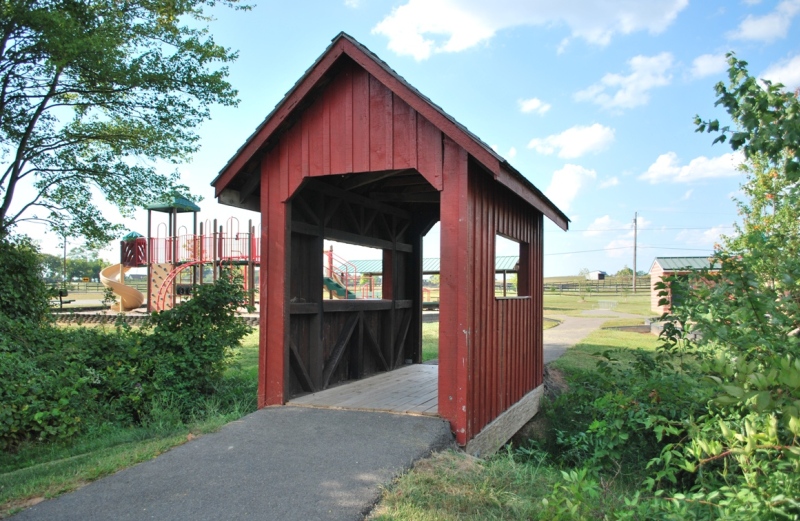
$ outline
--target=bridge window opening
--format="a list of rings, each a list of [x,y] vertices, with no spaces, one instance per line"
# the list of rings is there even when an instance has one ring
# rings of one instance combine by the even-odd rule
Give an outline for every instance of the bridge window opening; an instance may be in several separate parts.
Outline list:
[[[529,245],[515,240],[500,234],[495,235],[495,264],[494,293],[496,298],[507,298],[526,297],[530,296],[530,292],[527,275],[529,270],[525,269],[527,262]]]
[[[388,298],[384,293],[384,279],[383,268],[384,251],[380,249],[334,241],[324,240],[322,265],[323,277],[323,299],[331,300],[336,299],[377,299]]]

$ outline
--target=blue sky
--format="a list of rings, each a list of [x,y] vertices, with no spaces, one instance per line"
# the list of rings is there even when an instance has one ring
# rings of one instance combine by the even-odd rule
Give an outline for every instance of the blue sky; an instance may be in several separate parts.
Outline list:
[[[348,32],[383,59],[403,77],[494,148],[547,195],[573,220],[567,234],[548,223],[545,228],[545,276],[573,275],[583,268],[615,272],[633,261],[632,223],[635,211],[639,214],[638,270],[647,270],[655,256],[706,255],[736,219],[735,195],[744,179],[735,166],[741,159],[726,145],[712,145],[712,136],[694,133],[693,115],[725,118],[714,106],[714,83],[726,79],[725,52],[732,51],[750,63],[751,73],[800,88],[800,0],[702,0],[562,0],[558,2],[543,0],[327,0],[296,2],[261,1],[249,12],[216,9],[211,31],[219,43],[239,50],[239,60],[230,67],[230,81],[239,91],[240,107],[212,109],[212,119],[201,128],[202,148],[193,162],[179,167],[183,180],[204,198],[202,219],[223,219],[235,214],[242,222],[258,216],[215,204],[209,183],[250,134],[340,31]],[[438,256],[436,229],[426,244],[425,256]],[[144,234],[142,215],[126,224]]]

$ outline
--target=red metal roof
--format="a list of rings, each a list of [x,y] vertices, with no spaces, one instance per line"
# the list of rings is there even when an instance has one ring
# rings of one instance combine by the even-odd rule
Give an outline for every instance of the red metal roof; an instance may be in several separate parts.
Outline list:
[[[466,151],[487,170],[492,173],[495,179],[545,215],[565,231],[568,227],[569,218],[526,178],[490,147],[407,82],[373,53],[352,37],[342,32],[334,38],[331,44],[298,81],[230,160],[211,183],[215,188],[215,195],[219,196],[228,184],[242,171],[246,164],[264,148],[269,146],[270,137],[283,132],[288,125],[284,125],[294,111],[303,105],[302,101],[311,93],[341,56],[346,55],[430,121]]]

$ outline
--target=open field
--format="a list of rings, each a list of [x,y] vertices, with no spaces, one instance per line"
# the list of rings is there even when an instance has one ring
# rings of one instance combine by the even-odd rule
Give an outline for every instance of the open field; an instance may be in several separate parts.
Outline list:
[[[656,314],[650,310],[650,294],[639,293],[626,295],[618,294],[594,293],[590,295],[581,296],[573,294],[560,294],[544,293],[544,316],[563,315],[573,316],[579,315],[585,310],[608,309],[619,312],[628,313],[649,317]]]

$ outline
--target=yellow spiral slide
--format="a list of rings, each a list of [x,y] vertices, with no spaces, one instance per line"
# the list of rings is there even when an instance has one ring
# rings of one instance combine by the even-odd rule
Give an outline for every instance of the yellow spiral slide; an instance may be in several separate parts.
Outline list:
[[[122,282],[123,276],[131,267],[120,264],[115,264],[103,269],[99,275],[101,283],[112,290],[119,298],[119,302],[112,305],[111,308],[114,311],[129,311],[137,308],[141,306],[145,299],[145,295],[131,286],[126,285]]]

